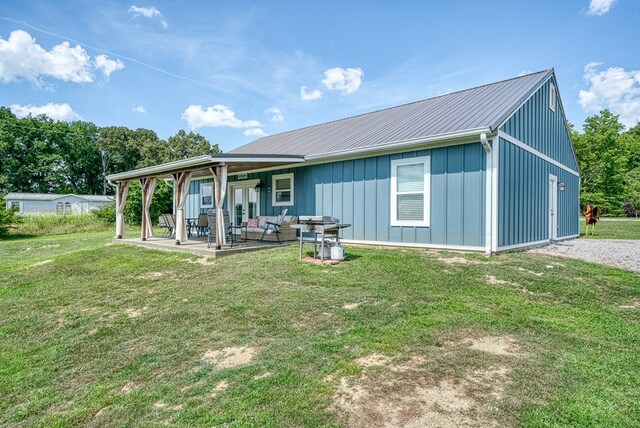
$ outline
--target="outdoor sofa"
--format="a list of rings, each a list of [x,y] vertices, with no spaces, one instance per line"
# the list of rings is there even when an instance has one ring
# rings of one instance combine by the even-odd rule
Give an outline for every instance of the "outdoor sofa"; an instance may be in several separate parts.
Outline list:
[[[246,237],[249,240],[259,240],[262,236],[267,222],[276,223],[278,219],[278,216],[260,216],[253,221],[247,222]],[[292,224],[297,224],[298,220],[297,216],[284,216],[280,229],[280,239],[283,241],[293,241],[297,239],[297,229],[291,227]],[[264,235],[264,241],[278,241],[274,233]],[[243,232],[243,239],[244,237],[244,230]]]

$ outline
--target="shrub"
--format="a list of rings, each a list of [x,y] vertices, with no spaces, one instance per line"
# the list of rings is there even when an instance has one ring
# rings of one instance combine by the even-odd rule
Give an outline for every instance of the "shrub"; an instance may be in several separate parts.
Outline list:
[[[111,204],[105,205],[100,209],[91,211],[91,215],[95,217],[99,221],[105,225],[110,226],[116,224],[116,212],[115,203]]]
[[[21,217],[17,216],[16,213],[18,210],[14,208],[12,209],[0,209],[0,236],[5,236],[9,233],[9,229],[13,227],[21,221]]]

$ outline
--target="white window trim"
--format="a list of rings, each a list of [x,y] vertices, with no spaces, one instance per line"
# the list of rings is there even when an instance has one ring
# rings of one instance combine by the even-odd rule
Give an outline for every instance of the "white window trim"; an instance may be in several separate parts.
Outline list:
[[[205,183],[201,183],[200,188],[199,196],[200,208],[213,208],[214,202],[214,195],[213,182],[203,182]],[[202,202],[203,194],[202,189],[205,187],[210,187],[211,189],[211,204],[203,204]]]
[[[280,174],[272,176],[272,185],[271,189],[272,197],[272,206],[294,206],[294,173],[288,173],[286,174]],[[289,178],[291,183],[290,192],[291,197],[289,202],[276,202],[276,181],[279,179],[285,179]]]
[[[549,103],[549,107],[554,113],[556,109],[557,99],[555,84],[551,83],[550,87],[550,91],[549,98],[550,96]]]
[[[391,210],[390,222],[391,226],[426,227],[430,227],[430,179],[431,175],[430,170],[430,156],[424,156],[411,158],[391,160],[390,200]],[[416,164],[418,163],[424,163],[424,216],[423,221],[407,220],[397,220],[397,166]]]

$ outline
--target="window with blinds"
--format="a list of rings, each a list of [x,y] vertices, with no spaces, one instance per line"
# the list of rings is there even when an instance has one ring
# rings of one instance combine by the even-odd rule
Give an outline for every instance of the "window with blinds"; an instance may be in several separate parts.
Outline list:
[[[272,175],[272,206],[289,206],[294,205],[294,201],[293,197],[294,193],[294,176],[293,172],[288,174]]]
[[[391,226],[406,226],[429,227],[429,215],[430,157],[423,157],[406,159],[392,160],[391,177]]]

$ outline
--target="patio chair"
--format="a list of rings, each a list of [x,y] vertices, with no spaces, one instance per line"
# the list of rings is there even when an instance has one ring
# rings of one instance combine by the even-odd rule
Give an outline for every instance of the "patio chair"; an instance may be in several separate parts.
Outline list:
[[[208,222],[207,213],[199,214],[196,225],[196,229],[198,237],[201,237],[206,235],[207,234]]]
[[[207,235],[208,241],[208,248],[210,248],[214,239],[216,235],[216,211],[212,209],[207,211],[207,223],[208,231]],[[229,210],[222,210],[223,216],[223,226],[227,239],[227,243],[233,248],[233,242],[232,225],[230,219]]]
[[[262,235],[259,241],[264,243],[265,234],[275,233],[278,243],[280,244],[282,243],[280,237],[281,230],[280,229],[283,221],[289,209],[284,209],[278,217],[276,223],[267,221],[264,226]]]
[[[173,237],[175,234],[175,219],[172,214],[162,214],[160,217],[164,219],[164,224],[165,230],[163,234],[163,236],[168,237]]]

